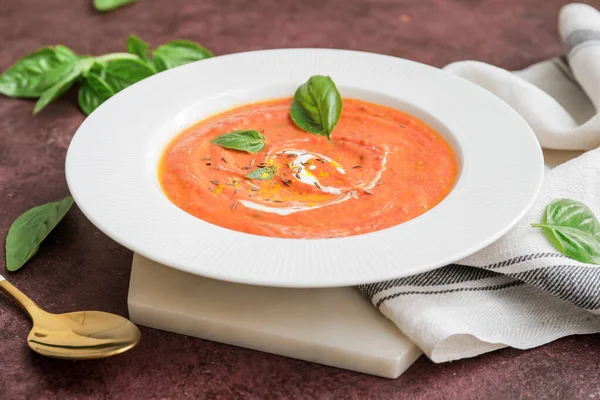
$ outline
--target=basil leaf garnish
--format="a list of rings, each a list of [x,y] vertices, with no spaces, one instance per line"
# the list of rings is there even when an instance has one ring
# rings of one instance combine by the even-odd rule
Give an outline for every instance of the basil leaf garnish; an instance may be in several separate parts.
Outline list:
[[[330,135],[340,118],[342,110],[342,102],[341,97],[334,83],[330,77],[317,75],[311,77],[307,82],[299,87],[296,92],[291,107],[291,118],[299,128],[310,133],[321,135],[327,137],[330,141]]]
[[[144,61],[132,59],[118,59],[108,63],[103,72],[103,77],[105,80],[116,93],[125,88],[154,74],[154,70]]]
[[[185,40],[175,40],[159,46],[156,50],[153,51],[153,58],[154,64],[159,72],[185,64],[212,57],[213,55],[211,51],[193,42]]]
[[[81,109],[86,115],[89,115],[107,99],[104,98],[97,92],[85,81],[80,88],[78,94],[78,102]]]
[[[140,38],[135,35],[130,35],[127,41],[127,52],[138,55],[141,58],[145,60],[149,60],[149,44],[144,41]]]
[[[250,153],[257,153],[264,149],[266,142],[265,137],[255,130],[237,130],[217,137],[210,142],[225,148],[243,151]]]
[[[558,199],[553,201],[548,205],[543,223],[537,224],[530,224],[534,227],[539,227],[547,230],[551,242],[561,253],[571,258],[584,263],[600,264],[600,224],[598,220],[591,210],[584,204],[576,200],[564,199]]]
[[[65,74],[53,85],[45,91],[42,94],[34,107],[33,114],[35,115],[50,103],[62,95],[78,80],[81,75],[86,74],[94,66],[94,59],[91,57],[84,56],[86,57],[79,57],[71,69]]]
[[[272,179],[276,176],[277,170],[275,167],[268,166],[266,167],[260,168],[245,175],[247,178],[251,179],[264,180],[268,180]]]
[[[88,116],[92,112],[105,101],[116,93],[103,78],[103,77],[95,73],[91,72],[86,75],[85,80],[79,91],[78,98],[80,107]]]
[[[55,46],[55,55],[60,62],[64,64],[63,68],[59,68],[47,71],[43,76],[43,83],[46,84],[52,85],[58,81],[62,77],[71,70],[71,66],[76,66],[82,63],[78,57],[68,48],[61,45]]]
[[[106,64],[96,63],[84,74],[85,80],[80,90],[78,99],[81,109],[88,115],[95,110],[98,106],[118,92],[131,85],[153,74],[154,70],[146,63],[137,59],[115,59]]]
[[[15,220],[9,229],[6,239],[6,266],[9,271],[15,271],[22,267],[37,251],[41,243],[56,226],[69,210],[73,203],[73,198],[69,196],[60,201],[49,203],[35,207],[25,212]]]
[[[65,73],[72,69],[77,59],[73,52],[64,46],[57,46],[54,48],[46,47],[36,51],[20,59],[12,66],[2,73],[0,77],[0,92],[6,96],[17,97],[36,98],[58,81]]]
[[[55,55],[59,61],[71,63],[77,61],[78,59],[77,55],[70,49],[68,47],[61,45],[56,45],[55,48]]]
[[[40,97],[34,107],[33,114],[35,115],[50,103],[59,97],[67,91],[79,77],[81,74],[82,70],[75,65],[67,74],[62,77],[52,86],[42,93]]]
[[[135,0],[94,0],[94,6],[96,10],[101,11],[109,11],[135,2]]]
[[[98,93],[99,97],[106,100],[115,94],[116,92],[106,81],[106,80],[99,75],[93,73],[89,73],[85,79],[85,83],[89,85],[96,93]]]

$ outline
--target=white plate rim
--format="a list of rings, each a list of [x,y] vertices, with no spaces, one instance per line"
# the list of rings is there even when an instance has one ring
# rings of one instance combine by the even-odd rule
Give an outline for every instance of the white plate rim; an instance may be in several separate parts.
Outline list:
[[[395,57],[355,51],[327,49],[275,49],[232,54],[182,66],[156,75],[126,89],[107,101],[85,120],[74,136],[68,150],[66,162],[67,183],[76,203],[92,223],[114,240],[145,257],[187,272],[221,280],[257,285],[287,287],[328,287],[357,285],[392,279],[428,271],[464,258],[501,237],[521,219],[535,200],[543,179],[543,159],[540,146],[528,125],[518,114],[496,96],[469,82],[432,67]],[[346,238],[305,240],[270,238],[231,231],[192,217],[168,202],[152,181],[152,158],[148,154],[157,151],[156,138],[175,134],[155,131],[163,129],[165,120],[186,126],[194,122],[189,115],[203,115],[202,99],[221,99],[225,105],[247,96],[236,92],[246,84],[247,93],[268,93],[297,86],[315,73],[331,75],[342,91],[367,91],[399,101],[433,116],[427,123],[442,123],[462,156],[462,172],[456,187],[442,203],[416,219],[385,230]],[[486,182],[486,177],[496,179],[495,183]],[[423,241],[436,242],[425,247]]]

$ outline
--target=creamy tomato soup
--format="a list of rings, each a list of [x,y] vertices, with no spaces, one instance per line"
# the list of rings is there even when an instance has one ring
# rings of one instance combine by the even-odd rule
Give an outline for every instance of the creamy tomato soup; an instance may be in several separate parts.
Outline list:
[[[332,140],[300,130],[290,118],[291,98],[242,106],[206,119],[185,130],[169,144],[160,162],[159,179],[165,194],[175,205],[192,215],[214,224],[243,232],[267,236],[290,238],[325,238],[351,236],[391,227],[421,215],[439,203],[451,191],[457,176],[457,161],[452,149],[440,135],[418,119],[394,109],[353,99],[344,99],[342,115],[331,136]],[[256,129],[266,138],[266,146],[261,152],[252,154],[224,148],[210,142],[217,137],[233,130]],[[246,179],[248,173],[265,166],[272,167],[277,173],[270,180]]]

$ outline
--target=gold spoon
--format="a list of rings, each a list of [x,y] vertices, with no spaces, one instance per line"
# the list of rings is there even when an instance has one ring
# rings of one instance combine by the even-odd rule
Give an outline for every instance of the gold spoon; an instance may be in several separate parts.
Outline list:
[[[29,347],[34,351],[45,356],[64,359],[74,359],[78,360],[103,358],[122,353],[132,348],[139,342],[141,335],[137,327],[127,319],[113,314],[95,311],[86,311],[61,314],[53,314],[45,311],[0,275],[0,289],[14,299],[29,315],[34,323],[27,340]]]

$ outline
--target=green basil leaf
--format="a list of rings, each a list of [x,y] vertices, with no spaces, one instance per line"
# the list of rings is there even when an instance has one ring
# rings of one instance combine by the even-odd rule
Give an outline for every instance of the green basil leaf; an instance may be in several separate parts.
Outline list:
[[[6,266],[9,271],[15,271],[22,267],[37,251],[41,243],[56,226],[69,210],[73,203],[73,198],[69,196],[60,201],[49,203],[35,207],[25,212],[15,220],[9,229],[6,239]]]
[[[149,60],[149,44],[144,41],[140,38],[135,35],[130,35],[127,41],[127,52],[138,55],[141,58],[145,60]]]
[[[185,64],[212,57],[213,55],[209,50],[193,42],[185,40],[174,40],[158,47],[153,53],[154,64],[159,72]]]
[[[101,76],[90,71],[85,77],[85,81],[82,85],[79,91],[78,98],[80,108],[88,115],[109,98],[113,96],[115,92]]]
[[[299,128],[310,133],[321,135],[327,137],[330,141],[330,135],[340,118],[342,110],[342,102],[341,97],[334,83],[330,77],[325,76],[315,75],[297,89],[291,107],[291,118]]]
[[[135,2],[135,0],[94,0],[94,6],[96,10],[106,12],[104,11],[109,11],[118,8]]]
[[[238,130],[220,136],[212,140],[211,142],[225,148],[243,151],[250,153],[257,153],[264,149],[266,142],[264,136],[255,130]]]
[[[133,84],[155,74],[155,71],[144,61],[136,59],[119,59],[109,62],[100,75],[116,93]]]
[[[247,178],[251,179],[264,180],[268,180],[272,179],[276,176],[277,170],[277,168],[269,166],[261,168],[260,168],[245,175]]]
[[[80,88],[78,92],[78,102],[81,109],[86,115],[89,115],[106,100],[99,96],[99,94],[92,89],[90,85],[84,82]]]
[[[101,76],[94,73],[88,73],[86,76],[85,81],[95,92],[99,94],[99,96],[105,100],[111,97],[116,93],[109,85]]]
[[[64,46],[56,46],[54,49],[50,47],[45,47],[22,58],[4,72],[0,77],[0,92],[6,96],[17,97],[36,98],[41,96],[43,92],[54,84],[68,71],[72,69],[77,59],[73,52]]]
[[[63,63],[64,67],[60,68],[50,71],[44,75],[44,80],[46,84],[50,87],[71,70],[71,66],[74,66],[80,63],[79,59],[70,49],[66,47],[58,44],[55,48],[55,55],[60,62]]]
[[[59,97],[67,91],[79,77],[81,74],[81,70],[76,64],[72,69],[57,82],[52,86],[42,93],[40,97],[34,107],[33,114],[35,115],[50,103]]]
[[[153,55],[153,59],[152,61],[158,73],[166,70],[169,69],[167,62],[159,55]]]
[[[154,69],[145,62],[136,58],[132,59],[128,58],[116,58],[106,63],[100,62],[94,62],[84,74],[85,81],[79,91],[78,99],[81,110],[88,115],[92,112],[106,100],[125,88],[155,73]]]
[[[98,62],[94,61],[87,71],[83,73],[83,76],[86,77],[90,74],[94,74],[101,77],[103,79],[105,79],[106,75],[106,65]]]
[[[562,253],[571,258],[584,263],[600,264],[600,224],[598,220],[591,210],[584,204],[575,200],[565,199],[558,199],[553,201],[548,205],[543,223],[539,224],[532,224],[533,227],[545,228],[550,235],[551,243]]]
[[[55,48],[55,54],[58,60],[71,63],[77,61],[80,57],[77,56],[72,50],[65,46],[61,45],[56,45]]]

